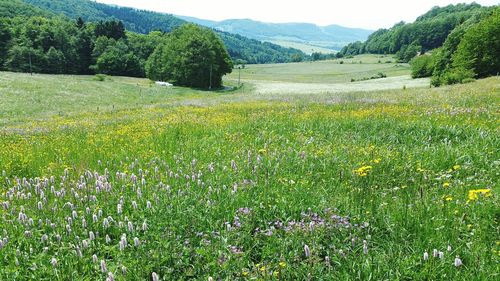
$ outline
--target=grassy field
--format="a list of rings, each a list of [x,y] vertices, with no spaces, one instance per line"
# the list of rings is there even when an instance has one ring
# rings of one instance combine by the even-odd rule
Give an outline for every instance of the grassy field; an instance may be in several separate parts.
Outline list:
[[[157,276],[162,280],[330,280],[495,280],[499,278],[500,238],[498,198],[500,169],[500,79],[495,77],[464,85],[429,89],[425,87],[371,91],[311,92],[304,95],[282,87],[282,93],[262,94],[250,80],[308,84],[347,83],[351,76],[388,67],[387,76],[407,75],[407,67],[374,63],[357,71],[354,65],[321,62],[313,64],[261,66],[249,66],[244,74],[250,76],[241,90],[215,93],[179,88],[159,88],[142,79],[114,77],[104,82],[93,81],[92,77],[55,76],[0,73],[0,280],[103,280],[112,276],[115,280],[147,280]],[[234,83],[234,73],[226,81]]]
[[[247,65],[241,72],[241,78],[245,81],[273,81],[303,83],[347,83],[354,79],[358,80],[364,78],[368,78],[373,76],[380,72],[384,73],[389,77],[401,76],[410,74],[410,68],[408,64],[402,64],[394,63],[395,59],[389,56],[367,55],[362,55],[354,58],[302,63],[273,64],[255,65]],[[234,80],[238,78],[238,71],[236,70],[227,77]],[[383,63],[386,61],[391,61],[391,63]],[[377,63],[380,59],[381,63]]]
[[[281,46],[298,49],[309,55],[315,52],[319,52],[324,54],[328,54],[336,52],[334,50],[322,47],[309,44],[285,40],[271,40],[270,43],[273,43]]]

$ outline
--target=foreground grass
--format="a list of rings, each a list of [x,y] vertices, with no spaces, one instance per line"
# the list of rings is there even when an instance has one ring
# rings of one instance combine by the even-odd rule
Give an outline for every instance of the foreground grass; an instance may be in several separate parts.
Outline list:
[[[172,99],[152,97],[149,105],[88,112],[61,100],[59,109],[69,113],[61,116],[50,108],[23,115],[15,120],[5,119],[0,139],[1,202],[0,235],[0,280],[26,280],[106,279],[111,274],[118,280],[150,279],[154,271],[163,280],[201,279],[327,279],[410,279],[493,280],[498,278],[500,253],[498,196],[500,159],[499,114],[499,79],[491,78],[471,84],[435,89],[299,96],[262,100],[240,93],[210,97],[190,92]],[[96,92],[86,102],[91,108],[102,95]],[[18,104],[7,107],[14,112],[23,112],[22,97]],[[78,88],[92,89],[94,82],[83,82]],[[443,254],[443,258],[433,257],[433,249]],[[457,257],[464,263],[458,267],[453,266]],[[425,251],[431,257],[423,260]]]

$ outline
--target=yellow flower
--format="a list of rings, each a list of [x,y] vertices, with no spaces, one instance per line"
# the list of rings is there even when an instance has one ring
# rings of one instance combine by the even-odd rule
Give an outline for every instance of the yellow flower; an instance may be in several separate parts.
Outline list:
[[[460,169],[461,166],[459,165],[454,165],[453,168],[453,170],[456,170]]]
[[[286,263],[285,262],[281,262],[280,261],[279,266],[283,268],[286,267]]]
[[[381,162],[381,160],[382,159],[378,158],[374,160],[373,159],[373,163],[377,164]]]
[[[361,177],[367,176],[371,171],[373,167],[371,166],[363,166],[359,168],[354,170],[353,172],[357,175]]]
[[[478,200],[480,195],[487,197],[491,196],[491,189],[477,189],[475,190],[469,190],[468,194],[468,198],[467,202],[474,201]]]
[[[244,277],[248,276],[249,272],[247,271],[243,271],[242,274]]]
[[[449,182],[445,182],[444,184],[443,182],[443,187],[446,188],[450,186],[450,183]]]
[[[445,196],[444,199],[446,201],[452,201],[453,199],[453,197],[449,195],[447,196]]]

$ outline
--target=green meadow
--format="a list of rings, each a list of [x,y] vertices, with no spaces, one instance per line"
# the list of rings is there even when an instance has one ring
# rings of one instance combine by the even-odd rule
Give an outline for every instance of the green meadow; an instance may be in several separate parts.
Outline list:
[[[110,77],[98,82],[92,76],[35,75],[0,72],[0,280],[104,280],[111,277],[117,280],[270,280],[495,280],[499,278],[500,241],[499,234],[500,118],[500,78],[493,77],[462,85],[429,88],[429,79],[409,80],[409,65],[384,62],[394,58],[371,55],[323,62],[275,65],[249,65],[241,71],[242,87],[213,92],[176,87],[164,88],[144,79]],[[227,86],[237,86],[238,72],[237,68],[225,80]],[[381,72],[388,78],[351,82],[352,78],[370,77]]]

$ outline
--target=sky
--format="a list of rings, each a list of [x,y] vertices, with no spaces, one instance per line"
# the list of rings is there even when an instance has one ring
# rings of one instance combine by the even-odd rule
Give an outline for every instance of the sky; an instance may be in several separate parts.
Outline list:
[[[453,0],[368,0],[364,1],[358,0],[309,0],[305,1],[293,0],[163,0],[96,0],[98,2],[161,12],[178,15],[188,16],[211,20],[238,19],[247,18],[260,21],[277,23],[292,22],[303,22],[312,23],[323,26],[332,24],[336,24],[348,27],[354,27],[370,29],[387,28],[402,20],[406,22],[411,22],[434,6],[445,6],[449,4],[468,3],[475,1]],[[498,5],[500,0],[478,0],[474,2],[484,5]]]

